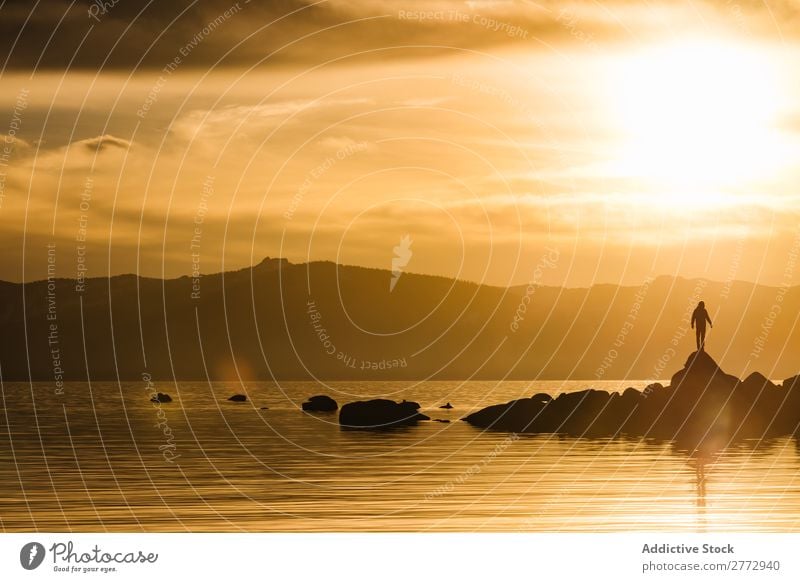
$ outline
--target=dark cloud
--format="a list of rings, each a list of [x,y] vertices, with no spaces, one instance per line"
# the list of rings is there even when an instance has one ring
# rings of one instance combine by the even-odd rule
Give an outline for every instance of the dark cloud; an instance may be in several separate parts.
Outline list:
[[[498,2],[449,0],[330,0],[316,3],[309,0],[271,0],[267,2],[223,0],[188,1],[103,0],[76,2],[50,0],[34,4],[18,0],[4,3],[0,13],[0,55],[11,69],[100,69],[161,68],[178,58],[182,68],[208,68],[222,58],[221,66],[245,66],[267,59],[270,66],[317,63],[378,49],[390,49],[371,54],[372,58],[407,58],[517,44],[541,51],[541,41],[578,43],[636,40],[652,26],[674,27],[681,22],[665,22],[663,10],[683,11],[687,19],[703,20],[699,13],[709,10],[734,30],[745,21],[749,33],[771,25],[773,34],[790,34],[799,13],[796,2],[780,2],[771,8],[786,28],[776,32],[773,17],[754,4],[743,1],[735,12],[724,2],[700,4],[683,3],[647,4],[619,0],[601,5],[593,1],[531,3],[523,0]]]
[[[112,148],[127,149],[131,146],[131,142],[121,138],[116,137],[112,135],[104,135],[80,141],[79,143],[89,150],[101,152],[107,149]]]
[[[69,66],[80,69],[131,69],[137,66],[148,68],[161,68],[179,56],[186,67],[208,66],[254,32],[258,36],[230,56],[228,62],[250,61],[257,53],[256,46],[269,50],[295,37],[305,29],[313,29],[318,9],[304,9],[305,3],[292,0],[279,0],[262,3],[228,0],[197,1],[177,0],[166,2],[134,0],[107,0],[75,2],[50,0],[34,5],[29,2],[7,2],[0,12],[0,54],[7,58],[10,68],[28,68],[62,69]],[[306,18],[288,17],[286,23],[258,34],[259,28],[296,10],[302,10]]]

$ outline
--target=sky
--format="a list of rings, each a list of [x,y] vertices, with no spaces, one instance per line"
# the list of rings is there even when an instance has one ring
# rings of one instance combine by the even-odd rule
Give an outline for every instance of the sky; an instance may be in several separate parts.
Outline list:
[[[297,262],[322,260],[390,270],[400,247],[408,270],[499,285],[537,283],[574,286],[608,283],[634,285],[658,275],[745,280],[776,286],[800,283],[795,263],[800,245],[800,3],[796,1],[572,1],[355,0],[244,2],[71,2],[56,0],[45,2],[5,1],[0,6],[0,68],[2,79],[0,130],[0,280],[29,281],[46,277],[49,255],[60,278],[135,273],[169,278],[244,268],[270,256]]]

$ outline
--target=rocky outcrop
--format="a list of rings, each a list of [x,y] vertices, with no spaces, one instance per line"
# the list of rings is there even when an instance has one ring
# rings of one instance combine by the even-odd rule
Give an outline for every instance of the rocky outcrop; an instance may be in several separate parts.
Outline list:
[[[423,420],[431,420],[428,416],[418,412],[420,405],[415,402],[405,401],[398,403],[391,400],[380,399],[361,401],[345,404],[342,408],[339,415],[339,422],[342,427],[357,428],[384,429],[412,425]]]
[[[794,388],[800,389],[800,375],[796,375],[783,381],[781,385],[782,387],[790,390]]]
[[[338,410],[338,403],[332,398],[326,395],[317,395],[309,398],[306,402],[302,403],[302,410],[310,412],[332,412]]]
[[[462,419],[477,427],[524,433],[559,433],[583,436],[601,436],[626,435],[681,440],[726,442],[736,438],[758,438],[794,433],[800,420],[800,380],[788,379],[781,388],[757,372],[742,381],[724,372],[706,352],[700,351],[690,355],[682,369],[674,374],[668,387],[653,383],[641,391],[629,387],[621,394],[592,389],[563,394],[552,400],[543,394],[485,408]]]

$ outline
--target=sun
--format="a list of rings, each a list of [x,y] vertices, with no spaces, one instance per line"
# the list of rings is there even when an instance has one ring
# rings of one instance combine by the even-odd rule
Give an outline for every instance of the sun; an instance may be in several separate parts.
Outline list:
[[[721,204],[734,191],[749,183],[766,178],[784,159],[777,124],[783,98],[773,58],[755,48],[729,43],[701,41],[683,41],[657,46],[623,58],[612,80],[612,105],[621,140],[616,162],[618,171],[637,180],[654,191],[669,195],[671,199],[693,204]]]

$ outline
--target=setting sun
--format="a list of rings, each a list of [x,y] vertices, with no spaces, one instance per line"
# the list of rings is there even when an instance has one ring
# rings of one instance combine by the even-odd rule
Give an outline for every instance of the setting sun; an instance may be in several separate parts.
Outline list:
[[[614,107],[624,139],[618,161],[620,171],[639,179],[650,188],[668,190],[684,202],[704,205],[731,202],[725,194],[750,181],[765,178],[785,161],[776,124],[784,98],[773,62],[766,53],[743,45],[703,42],[683,42],[661,45],[641,52],[623,61],[613,82]]]

